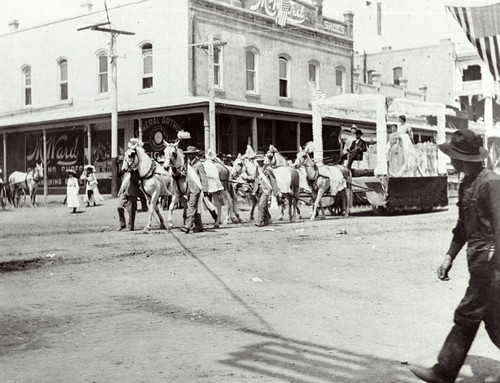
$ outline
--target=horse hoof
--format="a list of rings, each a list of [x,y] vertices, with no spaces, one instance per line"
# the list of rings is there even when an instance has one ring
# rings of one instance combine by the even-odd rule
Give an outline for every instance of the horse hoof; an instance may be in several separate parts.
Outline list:
[[[215,229],[217,229],[221,226],[218,224],[214,224],[213,227]]]
[[[167,227],[163,224],[160,225],[160,230],[165,230],[166,228]]]
[[[315,217],[311,217],[309,220],[312,222],[315,221]]]

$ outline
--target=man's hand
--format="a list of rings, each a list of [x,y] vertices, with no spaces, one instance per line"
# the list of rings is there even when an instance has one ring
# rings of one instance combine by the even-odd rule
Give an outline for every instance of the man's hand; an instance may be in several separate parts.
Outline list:
[[[452,267],[453,263],[453,259],[447,254],[444,259],[440,266],[438,267],[437,272],[438,278],[443,281],[447,281],[450,280],[448,274]]]

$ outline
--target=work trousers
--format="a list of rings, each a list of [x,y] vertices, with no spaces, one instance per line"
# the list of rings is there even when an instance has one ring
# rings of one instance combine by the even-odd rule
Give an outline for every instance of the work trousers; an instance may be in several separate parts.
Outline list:
[[[124,213],[126,208],[128,210],[129,220],[129,227],[132,231],[134,229],[136,210],[137,212],[137,196],[131,196],[126,193],[121,193],[118,206],[118,210],[120,222],[120,228],[126,228],[125,214]]]
[[[455,311],[453,327],[445,341],[438,358],[438,362],[434,367],[435,372],[444,378],[454,382],[464,362],[481,323],[484,322],[486,330],[492,342],[500,349],[500,280],[493,280],[492,265],[488,265],[488,250],[468,252],[469,271],[471,269],[471,278],[464,297]]]
[[[259,210],[258,211],[257,224],[261,226],[265,226],[270,224],[271,222],[271,215],[269,209],[269,204],[270,196],[271,192],[265,192],[261,191],[258,202],[258,206]]]
[[[201,212],[198,210],[201,193],[190,193],[187,203],[186,212],[186,216],[185,227],[191,230],[195,229],[202,230],[203,228],[201,217]]]

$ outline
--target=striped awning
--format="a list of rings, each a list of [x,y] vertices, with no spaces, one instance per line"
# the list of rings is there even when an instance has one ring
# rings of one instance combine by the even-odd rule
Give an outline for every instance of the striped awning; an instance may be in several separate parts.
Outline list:
[[[500,57],[499,46],[500,24],[500,3],[479,7],[460,7],[448,6],[446,7],[458,22],[464,31],[468,39],[476,48],[480,57],[487,65],[496,82],[500,80]]]

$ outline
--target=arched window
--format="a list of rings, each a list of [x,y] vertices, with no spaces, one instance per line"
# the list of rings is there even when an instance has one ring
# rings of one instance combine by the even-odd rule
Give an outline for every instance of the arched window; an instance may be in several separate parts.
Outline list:
[[[319,89],[319,64],[315,61],[311,61],[308,66],[309,70],[309,82],[314,89],[317,90]]]
[[[336,95],[344,94],[345,92],[345,69],[342,67],[337,67],[335,71],[335,73]]]
[[[279,59],[279,97],[288,98],[290,97],[289,70],[289,62],[288,58],[284,56],[280,56]]]
[[[400,85],[400,78],[403,77],[403,69],[400,67],[396,67],[394,68],[393,69],[393,81],[394,85]]]
[[[151,43],[147,43],[141,46],[142,52],[143,67],[142,84],[142,89],[148,89],[153,87],[153,47]]]
[[[101,51],[97,53],[98,69],[98,94],[104,94],[108,93],[108,56],[105,51]]]
[[[246,91],[254,93],[258,93],[258,80],[257,82],[258,76],[258,52],[253,48],[247,48],[246,51]]]
[[[32,103],[32,96],[31,75],[31,67],[29,66],[24,66],[22,70],[23,78],[24,98],[23,96],[24,105],[31,105]]]
[[[58,74],[59,86],[59,99],[62,100],[67,100],[68,98],[68,66],[67,61],[66,59],[62,59],[58,61],[59,76]]]

